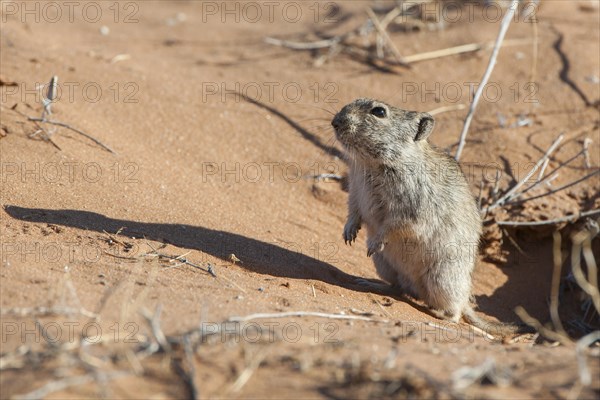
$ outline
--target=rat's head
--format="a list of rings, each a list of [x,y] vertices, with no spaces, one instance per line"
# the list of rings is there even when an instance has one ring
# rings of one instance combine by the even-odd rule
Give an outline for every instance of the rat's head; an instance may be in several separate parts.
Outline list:
[[[332,121],[336,136],[353,159],[372,164],[392,164],[403,159],[405,154],[419,148],[431,133],[434,125],[433,117],[429,114],[402,110],[376,100],[361,98],[343,107],[341,111],[337,113]]]

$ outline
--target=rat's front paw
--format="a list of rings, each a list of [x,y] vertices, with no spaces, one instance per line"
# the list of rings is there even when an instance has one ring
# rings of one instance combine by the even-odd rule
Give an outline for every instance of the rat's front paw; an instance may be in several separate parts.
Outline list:
[[[345,243],[351,245],[355,240],[360,229],[360,225],[355,223],[352,221],[348,221],[345,226],[344,229],[343,235]]]
[[[376,253],[383,251],[385,247],[385,243],[381,238],[377,237],[376,237],[371,239],[371,238],[367,240],[367,256],[369,257]]]

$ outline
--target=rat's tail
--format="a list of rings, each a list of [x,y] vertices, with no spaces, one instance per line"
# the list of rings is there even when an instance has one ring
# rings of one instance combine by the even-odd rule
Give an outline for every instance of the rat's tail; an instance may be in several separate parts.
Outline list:
[[[471,306],[467,306],[463,311],[463,317],[465,321],[493,336],[500,339],[513,336],[524,333],[530,333],[533,331],[530,327],[523,325],[510,324],[486,321],[478,317]]]

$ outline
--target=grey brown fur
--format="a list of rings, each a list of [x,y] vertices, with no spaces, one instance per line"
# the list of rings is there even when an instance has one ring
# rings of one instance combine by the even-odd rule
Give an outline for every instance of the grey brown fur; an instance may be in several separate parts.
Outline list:
[[[366,227],[368,255],[372,257],[379,276],[403,292],[423,301],[434,310],[436,315],[457,322],[461,316],[482,329],[485,323],[477,318],[469,304],[473,271],[476,261],[482,226],[480,214],[465,177],[454,159],[429,144],[427,140],[434,126],[433,118],[430,114],[399,109],[379,101],[368,99],[358,99],[344,107],[334,118],[332,122],[337,138],[344,145],[349,161],[349,212],[343,235],[346,242],[352,244],[362,226]]]

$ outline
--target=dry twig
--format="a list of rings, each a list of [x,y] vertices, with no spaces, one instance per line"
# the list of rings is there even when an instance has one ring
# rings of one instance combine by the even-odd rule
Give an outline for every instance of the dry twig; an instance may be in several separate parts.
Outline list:
[[[589,147],[592,142],[593,141],[589,138],[585,138],[583,144],[583,149],[585,165],[586,168],[591,168],[591,164],[589,154]]]
[[[190,253],[189,252],[185,254],[177,256],[174,256],[158,252],[151,244],[146,241],[147,245],[152,249],[152,251],[144,254],[141,256],[156,256],[160,258],[163,258],[171,260],[178,261],[183,264],[185,264],[201,270],[210,275],[216,278],[217,276],[212,267],[209,263],[207,268],[202,267],[187,260],[184,256]]]
[[[546,152],[538,161],[534,166],[526,175],[526,176],[517,183],[500,198],[492,204],[486,208],[485,212],[487,212],[504,205],[513,198],[517,197],[522,193],[516,191],[521,188],[550,156],[563,139],[565,135],[561,133],[553,142]]]
[[[469,366],[465,366],[455,371],[452,375],[453,386],[455,390],[463,390],[476,383],[480,382],[485,378],[489,379],[490,381],[499,386],[508,386],[512,381],[512,375],[509,369],[499,367],[493,358],[486,358],[482,364],[471,367]]]
[[[46,123],[51,125],[60,126],[71,130],[74,132],[87,138],[106,150],[114,154],[116,154],[112,149],[92,136],[66,123],[50,120],[46,117],[52,114],[51,106],[57,95],[58,76],[53,76],[49,82],[47,94],[42,100],[43,106],[44,107],[42,112],[41,117],[33,117],[27,116],[16,110],[15,111],[35,124],[38,130],[29,136],[32,137],[40,133],[44,134],[43,139],[49,142],[60,151],[61,149],[51,138],[51,134],[41,125]]]
[[[583,177],[545,193],[535,196],[520,200],[516,200],[510,204],[519,204],[528,201],[537,199],[551,195],[576,185],[600,173],[600,169],[599,169]]]
[[[89,311],[82,307],[81,308],[67,307],[45,307],[42,306],[38,307],[19,307],[0,310],[0,315],[4,316],[25,317],[32,317],[36,318],[61,315],[80,315],[91,318],[97,318],[98,314]]]
[[[561,234],[556,231],[553,234],[553,263],[554,265],[552,277],[552,282],[550,300],[550,314],[554,328],[557,331],[563,336],[567,336],[559,316],[558,305],[559,307],[559,295],[562,265],[561,240]]]
[[[551,340],[562,343],[567,344],[572,343],[572,340],[567,336],[566,336],[547,328],[543,325],[536,319],[529,315],[523,307],[519,306],[515,308],[515,312],[524,323],[532,327],[538,331],[541,335]]]
[[[73,131],[74,132],[87,138],[106,150],[111,153],[116,154],[116,152],[112,149],[97,139],[90,135],[66,123],[58,121],[48,120],[44,117],[40,118],[28,117],[28,120],[31,121],[43,123],[64,127]]]
[[[587,386],[591,385],[592,381],[590,372],[586,361],[585,354],[585,350],[594,343],[600,340],[600,331],[594,331],[578,340],[576,345],[577,361],[578,359],[580,381],[582,385]]]
[[[93,382],[97,380],[97,373],[89,373],[84,375],[69,377],[58,380],[51,381],[39,388],[30,392],[20,395],[13,396],[13,399],[25,400],[26,399],[39,399],[44,398],[51,394],[74,386],[78,386]],[[117,371],[119,372],[108,373],[104,374],[103,379],[105,380],[111,380],[130,375],[130,373],[125,371]]]
[[[375,322],[387,323],[390,321],[384,320],[380,320],[366,317],[340,314],[330,314],[317,312],[301,311],[290,311],[292,312],[272,313],[258,313],[245,316],[240,316],[230,317],[227,321],[234,322],[244,322],[255,319],[285,318],[292,317],[314,317],[335,319],[356,320]]]
[[[600,214],[600,209],[596,209],[583,212],[578,214],[570,215],[563,217],[550,220],[538,221],[496,221],[497,225],[504,226],[537,226],[555,224],[566,222],[572,222],[576,221],[581,218],[590,216]]]
[[[537,12],[533,12],[531,16],[532,22],[531,26],[532,26],[533,39],[532,44],[532,62],[530,72],[529,80],[529,84],[534,85],[536,84],[537,74],[538,55],[539,47],[539,32],[538,25]],[[531,102],[530,107],[529,114],[531,117],[534,113],[533,112],[534,102]]]
[[[600,313],[600,292],[598,287],[597,274],[597,266],[591,248],[591,239],[598,234],[597,224],[593,232],[585,228],[574,235],[572,239],[573,245],[571,256],[573,275],[576,281],[583,291],[589,295],[598,313]],[[587,249],[589,255],[585,257],[588,270],[588,277],[586,277],[581,268],[581,256],[582,248]],[[591,279],[593,276],[594,280]]]
[[[151,315],[147,310],[142,310],[142,315],[150,327],[153,335],[157,342],[160,346],[163,351],[170,355],[172,351],[171,347],[160,325],[160,315],[163,307],[159,304],[156,308],[154,314]]]
[[[336,36],[330,39],[326,39],[312,42],[300,42],[285,40],[269,37],[264,38],[265,43],[273,45],[278,46],[289,48],[295,50],[310,50],[328,48],[336,45],[349,37],[354,36],[354,32],[344,35]]]
[[[518,196],[522,195],[544,183],[548,183],[552,180],[558,175],[557,173],[560,169],[569,164],[583,153],[583,150],[582,150],[568,160],[563,162],[557,167],[544,176],[543,173],[549,162],[549,158],[546,159],[540,171],[540,174],[536,182],[525,189],[519,192]]]
[[[349,53],[366,56],[360,49],[346,42],[352,38],[359,35],[355,30],[347,34],[338,36],[328,39],[319,40],[311,42],[301,42],[285,40],[269,37],[264,38],[265,42],[269,44],[288,48],[294,50],[316,50],[329,48],[330,52],[315,62],[320,65],[324,64],[325,59],[329,59],[335,55],[339,54],[343,47]],[[388,64],[408,66],[415,63],[425,61],[461,54],[469,53],[491,48],[493,48],[493,43],[472,43],[405,56],[401,56],[403,63],[396,61]],[[512,46],[517,46],[525,44],[530,41],[521,39],[503,41],[503,47]],[[383,56],[378,55],[377,58],[382,61],[387,62]]]
[[[258,368],[267,355],[265,350],[259,351],[257,355],[249,362],[245,369],[241,372],[236,380],[229,389],[228,391],[232,393],[239,392],[247,383],[251,377]]]
[[[377,31],[387,45],[388,49],[391,51],[399,65],[408,66],[408,63],[404,59],[395,45],[389,36],[387,32],[371,8],[367,6],[366,10],[367,14],[372,22]]]
[[[518,5],[519,0],[512,0],[511,4],[504,17],[501,24],[499,33],[494,46],[488,65],[476,92],[465,120],[463,128],[460,136],[458,148],[455,157],[458,162],[464,147],[468,130],[476,108],[481,97],[486,84],[490,77],[496,63],[497,57],[505,35],[512,20],[516,9]]]

